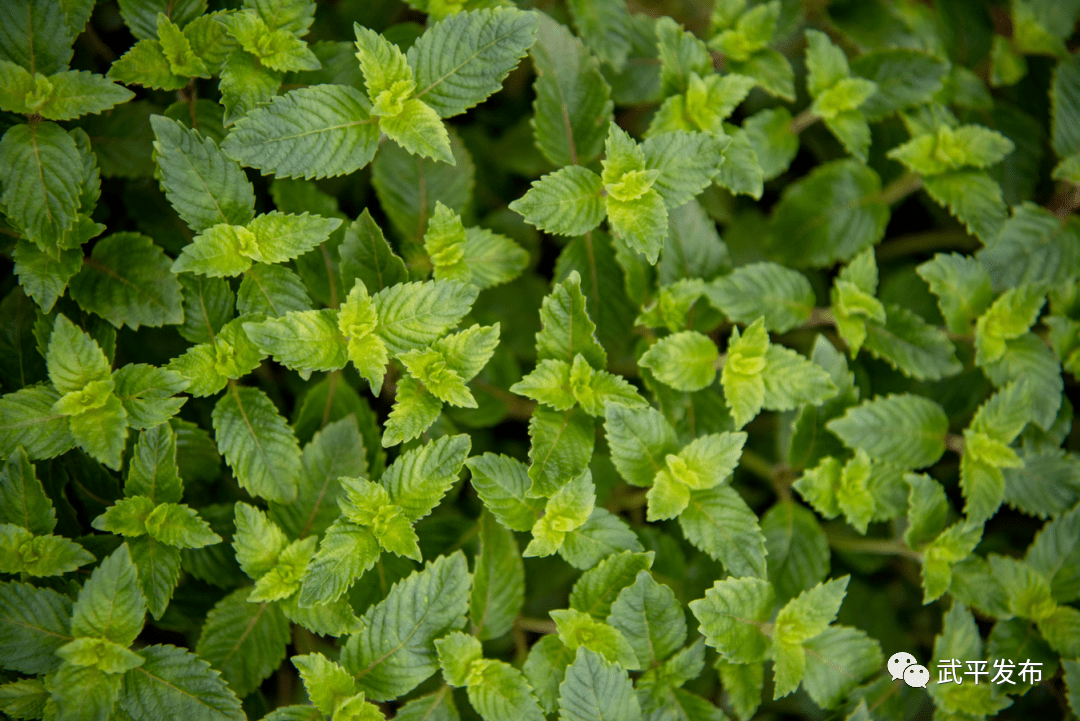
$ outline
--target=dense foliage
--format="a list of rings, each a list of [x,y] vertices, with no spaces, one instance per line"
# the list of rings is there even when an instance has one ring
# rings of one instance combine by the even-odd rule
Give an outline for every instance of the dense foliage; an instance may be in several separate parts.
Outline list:
[[[0,716],[53,721],[243,720],[707,721],[790,718],[893,721],[1061,718],[1080,713],[1080,451],[1070,399],[1080,368],[1080,60],[1074,36],[1080,0],[642,0],[100,0],[0,0],[0,247],[12,270],[0,283]],[[902,672],[912,661],[929,669],[924,689]]]

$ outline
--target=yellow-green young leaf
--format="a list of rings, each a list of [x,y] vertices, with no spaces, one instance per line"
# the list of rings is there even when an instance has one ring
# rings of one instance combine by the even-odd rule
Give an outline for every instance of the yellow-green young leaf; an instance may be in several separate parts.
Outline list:
[[[300,472],[300,449],[294,434],[268,397],[259,389],[233,386],[215,405],[212,419],[218,448],[233,471],[240,485],[253,494],[280,503],[289,503],[296,498],[297,478]]]
[[[567,667],[564,679],[559,688],[559,703],[560,719],[567,721],[597,721],[604,718],[613,721],[636,721],[642,717],[639,703],[626,670],[606,660],[603,655],[584,646],[578,646],[574,661]]]
[[[523,12],[514,8],[497,8],[460,13],[446,18],[432,26],[410,47],[407,56],[416,81],[416,97],[435,110],[441,118],[460,114],[480,103],[501,88],[503,80],[518,64],[535,41],[539,20],[537,13]]]
[[[369,117],[370,103],[359,91],[345,85],[320,85],[291,91],[264,106],[256,108],[239,119],[222,145],[223,151],[242,164],[279,177],[319,178],[350,173],[368,164],[377,149],[379,132],[376,121]]]
[[[400,112],[392,116],[384,116],[380,118],[379,127],[389,138],[414,155],[432,158],[438,161],[454,165],[456,161],[453,155],[447,130],[437,112],[419,99],[405,100]],[[377,114],[377,107],[372,110]]]
[[[549,612],[551,617],[557,624],[559,638],[566,647],[572,651],[582,648],[592,651],[613,664],[618,664],[625,670],[636,670],[640,668],[640,663],[628,641],[618,630],[582,612],[570,609],[560,609]]]
[[[438,655],[443,677],[448,685],[462,687],[470,685],[472,675],[469,671],[474,664],[483,665],[482,654],[482,646],[479,640],[473,636],[455,630],[443,638],[435,641],[435,645]]]
[[[551,495],[544,510],[544,514],[532,527],[533,539],[522,554],[526,557],[552,555],[561,547],[568,532],[578,529],[587,521],[595,505],[596,497],[591,471],[587,467],[583,473],[562,485]]]
[[[197,655],[210,664],[211,669],[218,671],[238,697],[244,697],[259,686],[284,660],[289,636],[289,623],[276,603],[250,603],[246,600],[251,588],[245,587],[236,590],[217,603],[208,613],[196,647]]]
[[[249,269],[254,261],[263,260],[253,233],[243,226],[221,224],[210,227],[196,236],[192,243],[184,247],[181,253],[171,267],[173,273],[187,272],[212,277],[231,277],[239,275]]]
[[[527,495],[531,483],[525,463],[506,456],[487,453],[467,459],[466,463],[471,473],[470,484],[477,492],[486,509],[506,528],[513,531],[527,531],[531,529],[544,506],[544,499],[531,498]]]
[[[1018,338],[1025,333],[1035,322],[1045,302],[1045,287],[1038,284],[1029,284],[1010,289],[994,301],[987,310],[980,315],[976,323],[976,362],[981,365],[987,365],[1002,358],[1006,351],[1006,341]]]
[[[107,508],[106,512],[93,521],[92,525],[99,530],[131,537],[139,536],[148,533],[146,525],[148,518],[155,508],[155,503],[148,498],[139,496],[119,500],[111,506]]]
[[[727,355],[721,373],[721,382],[727,403],[732,410],[736,427],[742,427],[759,413],[765,402],[765,385],[762,374],[767,364],[766,354],[770,347],[768,334],[763,317],[756,320],[741,336],[738,327],[733,328],[731,338],[728,344]]]
[[[120,645],[101,638],[78,638],[56,650],[57,656],[69,663],[79,666],[90,666],[109,674],[121,674],[141,665],[145,659]]]
[[[764,659],[771,643],[761,628],[771,618],[774,602],[773,587],[766,581],[755,578],[728,578],[714,583],[713,587],[706,591],[704,598],[689,603],[689,608],[698,620],[707,645],[715,648],[727,663],[753,663]]]
[[[915,548],[937,536],[944,527],[949,507],[942,485],[925,474],[908,473],[903,477],[910,489],[908,504],[908,527],[904,534],[904,540],[910,547]]]
[[[983,526],[978,522],[958,521],[941,532],[923,551],[923,572],[924,604],[935,600],[948,590],[952,579],[952,566],[970,555],[982,538]]]
[[[623,589],[633,583],[639,572],[651,568],[655,556],[655,552],[639,553],[626,551],[608,557],[582,575],[575,584],[569,599],[569,607],[588,614],[598,620],[606,620],[610,613],[613,604]]]
[[[373,113],[385,117],[393,117],[400,113],[407,98],[411,96],[416,86],[412,70],[408,65],[405,55],[392,43],[374,31],[354,23],[355,43],[357,50],[356,56],[359,61],[368,95],[373,104]]]
[[[990,304],[992,299],[991,278],[985,267],[977,259],[955,253],[937,253],[933,259],[918,266],[917,271],[937,297],[938,306],[949,330],[955,333],[969,333],[975,321]]]
[[[543,327],[536,337],[537,356],[540,360],[551,359],[572,362],[577,354],[581,354],[592,368],[603,369],[607,367],[607,353],[596,337],[596,326],[590,317],[585,296],[582,291],[580,274],[572,270],[565,280],[555,285],[551,292],[543,301],[540,312],[540,317]]]
[[[481,640],[498,638],[509,632],[523,604],[525,592],[525,572],[519,549],[512,532],[500,525],[495,514],[484,512],[478,521],[479,525],[480,552],[476,556],[470,600],[470,620],[473,633]]]
[[[773,639],[775,643],[786,644],[801,644],[819,635],[833,622],[845,597],[850,577],[845,576],[818,585],[804,592],[786,604],[777,614],[774,624]]]
[[[439,670],[434,641],[463,625],[468,608],[469,576],[464,554],[459,551],[449,556],[442,556],[396,584],[382,602],[370,608],[363,616],[363,630],[349,638],[341,654],[341,664],[356,677],[358,687],[372,700],[386,700],[398,697],[408,692]]]
[[[809,282],[803,274],[774,263],[756,263],[740,267],[730,274],[718,278],[706,286],[705,293],[711,304],[729,317],[735,323],[751,323],[764,315],[767,329],[779,333],[786,332],[808,320],[814,308],[815,303],[814,292]]]
[[[287,542],[282,530],[266,516],[265,512],[245,503],[236,503],[235,508],[235,531],[232,543],[239,566],[251,579],[257,580],[275,566],[279,556]]]
[[[138,584],[137,572],[126,544],[121,544],[119,548],[104,560],[94,571],[80,590],[72,611],[71,632],[76,638],[84,637],[105,639],[125,647],[129,647],[143,627],[146,603]]]
[[[187,84],[188,78],[173,73],[172,67],[161,43],[157,39],[141,39],[112,64],[106,78],[129,85],[139,85],[158,90],[178,90]]]
[[[966,167],[986,168],[997,163],[1014,150],[1014,143],[1002,134],[979,125],[966,125],[955,128],[940,124],[934,132],[916,136],[906,143],[889,151],[887,157],[900,161],[914,172],[929,176],[936,175]]]
[[[57,524],[56,514],[52,502],[45,493],[42,483],[36,478],[34,466],[30,463],[24,448],[18,447],[9,456],[0,470],[0,523],[9,523],[23,527],[35,535],[49,535]]]
[[[157,35],[172,72],[176,75],[183,76],[210,77],[209,71],[201,60],[192,50],[189,40],[178,26],[170,21],[164,13],[159,13],[157,17]]]
[[[283,599],[292,595],[299,590],[304,573],[315,552],[317,540],[314,536],[295,541],[284,548],[278,556],[275,565],[256,581],[253,591],[248,597],[248,602],[271,601]]]
[[[800,478],[795,481],[793,488],[816,510],[823,516],[828,519],[834,518],[841,513],[838,497],[842,471],[841,463],[835,458],[831,456],[827,456],[820,461],[816,467],[806,470]]]
[[[42,535],[36,536],[23,527],[9,523],[0,523],[0,572],[11,574],[24,574],[41,577],[62,575],[93,561],[92,555],[78,544],[62,536],[50,535]]]
[[[424,248],[430,257],[433,266],[433,276],[439,280],[453,280],[470,281],[472,273],[464,260],[465,230],[459,215],[437,200],[434,213],[429,221],[424,237]]]
[[[574,398],[589,415],[596,417],[603,415],[608,404],[617,404],[635,408],[648,405],[633,385],[620,376],[601,370],[594,370],[585,359],[583,355],[577,354],[568,377],[569,386]]]
[[[505,662],[485,659],[474,664],[470,670],[468,682],[468,696],[470,703],[484,721],[502,721],[508,719],[522,719],[522,721],[542,721],[544,715],[529,685],[521,671]]]
[[[356,694],[355,683],[350,674],[338,664],[329,660],[322,653],[310,653],[305,655],[293,656],[290,660],[299,672],[312,703],[327,716],[331,716],[342,702]]]
[[[83,162],[73,136],[54,123],[44,122],[31,125],[17,125],[5,132],[0,142],[0,202],[9,221],[21,230],[26,239],[54,257],[58,255],[58,245],[73,226],[82,203],[80,195],[83,183]]]
[[[320,62],[304,42],[288,31],[281,29],[271,31],[263,20],[255,13],[242,11],[228,15],[225,21],[231,35],[235,37],[245,51],[258,58],[259,62],[272,70],[281,72],[309,70],[318,70],[321,66]]]
[[[108,381],[111,375],[110,363],[96,341],[89,335],[76,326],[62,314],[57,314],[49,339],[46,359],[50,380],[57,391],[65,394],[84,390],[89,383]]]
[[[923,397],[909,394],[896,394],[867,401],[848,410],[844,416],[828,422],[827,428],[841,439],[849,448],[865,450],[871,458],[896,464],[911,469],[927,467],[936,462],[944,452],[948,420],[942,408],[935,402]]]
[[[510,204],[510,209],[522,215],[526,222],[552,234],[572,236],[582,235],[596,228],[607,214],[603,196],[603,182],[600,176],[584,167],[574,165],[565,167],[534,182],[527,193]]]
[[[537,75],[535,86],[536,96],[532,123],[538,149],[556,166],[587,164],[596,159],[602,150],[613,110],[610,87],[600,71],[599,63],[589,53],[585,45],[564,26],[542,14],[535,44],[530,52]]]
[[[169,269],[172,264],[161,248],[146,236],[135,233],[115,233],[95,243],[91,256],[85,262],[81,271],[71,280],[70,291],[72,298],[85,310],[101,316],[118,328],[124,325],[136,330],[142,325],[154,327],[181,323],[184,317],[181,302],[181,285]]]
[[[719,352],[714,343],[706,336],[695,331],[685,331],[663,338],[651,347],[639,360],[639,365],[650,369],[658,380],[678,390],[685,391],[696,391],[707,387],[712,384],[716,376],[716,363],[719,357]]]
[[[394,405],[389,414],[384,429],[381,445],[387,448],[417,438],[437,420],[443,408],[443,400],[430,391],[421,381],[412,376],[404,376],[397,384]]]
[[[560,411],[566,410],[574,406],[577,402],[571,387],[571,366],[566,361],[541,360],[534,370],[510,388],[511,392],[519,394]]]
[[[1058,605],[1052,598],[1049,580],[1024,561],[991,553],[987,559],[994,574],[1002,583],[1007,592],[1010,611],[1018,617],[1039,621],[1049,618],[1055,611]]]

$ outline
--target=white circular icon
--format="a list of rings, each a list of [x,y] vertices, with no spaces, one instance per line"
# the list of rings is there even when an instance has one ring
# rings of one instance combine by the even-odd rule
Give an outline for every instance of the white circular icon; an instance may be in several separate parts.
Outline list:
[[[905,670],[910,666],[917,664],[917,660],[912,654],[905,652],[897,652],[891,656],[887,664],[887,667],[893,679],[898,680],[903,678]]]
[[[929,680],[930,674],[929,670],[924,666],[916,664],[907,667],[903,675],[904,680],[910,687],[916,687],[925,688]]]

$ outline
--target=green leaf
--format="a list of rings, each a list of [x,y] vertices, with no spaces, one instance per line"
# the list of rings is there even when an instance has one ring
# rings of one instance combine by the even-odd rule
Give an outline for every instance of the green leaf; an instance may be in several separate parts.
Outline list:
[[[173,73],[172,67],[161,43],[154,39],[141,39],[112,64],[107,75],[108,79],[129,85],[138,85],[157,90],[177,90],[185,86],[188,81],[185,77]]]
[[[980,315],[976,323],[976,362],[980,365],[987,365],[1002,358],[1006,352],[1006,341],[1015,339],[1026,333],[1036,320],[1045,302],[1045,288],[1041,285],[1023,285],[1008,290],[993,302],[987,310]]]
[[[678,131],[650,136],[641,145],[645,158],[645,168],[659,170],[654,187],[663,199],[667,208],[674,208],[685,204],[708,186],[717,169],[716,157],[723,149],[724,143],[707,133],[689,133]]]
[[[664,467],[666,455],[678,452],[678,444],[674,429],[658,411],[652,409],[632,410],[616,405],[608,406],[605,428],[613,462],[621,475],[629,484],[645,487],[652,485],[654,477]]]
[[[232,125],[255,110],[275,100],[282,83],[283,73],[274,71],[262,65],[254,55],[237,48],[226,57],[220,73],[219,89],[222,95],[221,101],[225,109],[224,118],[225,125]]]
[[[1072,539],[1080,537],[1080,513],[1069,511],[1050,521],[1037,533],[1033,542],[1027,551],[1026,562],[1050,581],[1053,598],[1060,603],[1071,602],[1080,596],[1080,576],[1072,559],[1078,553]]]
[[[83,565],[92,562],[93,556],[78,544],[63,537],[52,535],[34,536],[31,532],[20,526],[4,522],[0,527],[0,572],[12,574],[26,574],[32,576],[55,576],[70,572]]]
[[[259,346],[261,350],[288,368],[308,372],[315,370],[333,370],[344,367],[347,362],[346,344],[338,329],[338,314],[333,310],[326,309],[318,311],[291,312],[278,319],[269,319],[260,323],[244,323],[244,329],[250,339]]]
[[[13,524],[23,527],[35,535],[50,535],[57,523],[56,514],[51,501],[46,494],[40,481],[36,478],[34,466],[30,463],[24,450],[19,446],[6,460],[0,474],[0,523]]]
[[[119,701],[120,707],[132,718],[138,721],[156,718],[163,714],[179,713],[193,721],[211,721],[238,720],[243,718],[239,700],[208,664],[184,649],[168,645],[153,645],[137,652],[144,660],[143,664],[125,675]]]
[[[911,170],[924,176],[932,176],[966,167],[986,168],[999,162],[1015,148],[1013,142],[1000,133],[980,125],[965,125],[954,129],[947,125],[939,125],[935,132],[916,136],[906,143],[889,151],[886,156],[901,162]]]
[[[286,30],[280,29],[271,31],[263,20],[257,14],[242,11],[228,15],[225,21],[231,35],[237,39],[244,50],[258,58],[259,62],[272,70],[282,72],[320,69],[320,63],[304,42]]]
[[[600,71],[599,64],[589,53],[584,44],[564,26],[542,14],[535,43],[530,52],[537,75],[532,123],[538,149],[556,166],[587,164],[595,160],[602,151],[613,109],[609,86]]]
[[[924,603],[929,603],[942,595],[949,587],[952,576],[952,565],[963,560],[970,555],[981,539],[983,528],[978,522],[972,523],[963,520],[948,527],[924,549],[923,573]]]
[[[237,311],[244,316],[250,314],[276,318],[280,318],[290,312],[310,310],[312,304],[308,292],[299,276],[289,268],[282,266],[257,263],[244,272],[236,300]]]
[[[964,225],[969,232],[988,243],[992,243],[999,235],[1006,220],[1007,213],[1000,186],[983,171],[960,170],[923,179],[923,187],[936,202],[947,207],[952,215]]]
[[[143,659],[138,655],[119,645],[103,639],[78,638],[57,650],[57,655],[69,664],[86,667],[93,667],[108,674],[121,674],[143,663]]]
[[[455,14],[430,27],[408,51],[408,62],[416,77],[417,97],[444,118],[460,114],[483,101],[501,87],[503,81],[535,41],[539,20],[536,15],[507,7]]]
[[[683,646],[686,639],[686,625],[683,611],[676,601],[674,593],[668,586],[657,583],[647,571],[642,570],[637,573],[634,583],[622,589],[611,607],[607,622],[626,637],[640,661],[654,666]]]
[[[550,359],[572,362],[577,354],[582,354],[591,367],[602,369],[607,366],[607,354],[595,335],[596,327],[589,315],[585,296],[582,292],[580,275],[572,271],[564,281],[555,285],[552,291],[543,301],[540,312],[543,328],[537,335],[537,356],[539,360]]]
[[[937,297],[939,308],[949,330],[955,333],[970,333],[975,321],[990,304],[992,297],[991,278],[985,267],[976,259],[955,253],[948,254],[938,253],[933,259],[918,266],[917,271]]]
[[[39,0],[20,0],[3,8],[0,21],[6,31],[0,44],[0,59],[11,61],[33,71],[49,74],[65,69],[72,56],[71,46],[82,25],[74,29],[68,24],[66,14],[57,12],[55,7]]]
[[[726,570],[733,576],[751,576],[762,577],[766,576],[765,549],[765,540],[757,521],[757,517],[735,490],[729,486],[723,485],[707,489],[690,491],[689,506],[679,515],[680,524],[686,537],[693,545],[724,564]]]
[[[351,288],[357,278],[362,281],[371,295],[383,289],[408,280],[408,273],[404,262],[396,255],[387,242],[382,232],[366,208],[363,213],[350,225],[346,228],[344,240],[340,248],[342,281],[343,287]]]
[[[188,384],[180,375],[172,371],[143,364],[129,364],[117,370],[113,375],[115,385],[114,392],[127,415],[126,424],[131,428],[139,430],[151,428],[167,421],[174,416],[187,400],[173,395],[186,388]]]
[[[252,691],[279,666],[285,657],[289,633],[288,621],[276,604],[262,603],[249,603],[246,599],[251,590],[246,587],[236,590],[217,603],[208,613],[196,647],[198,656],[210,664],[211,669],[218,671],[238,697],[246,696]]]
[[[108,381],[111,374],[109,361],[94,339],[77,327],[63,315],[57,314],[49,340],[46,358],[50,380],[60,393],[70,393],[84,390],[90,383]]]
[[[558,235],[572,236],[585,234],[597,227],[605,217],[606,211],[602,196],[603,182],[597,174],[583,167],[574,165],[565,167],[536,181],[525,195],[510,204],[510,209],[522,215],[525,221],[541,230]]]
[[[909,394],[895,394],[867,401],[848,410],[845,415],[826,424],[828,429],[838,436],[849,448],[865,450],[873,459],[894,463],[907,468],[922,468],[934,464],[944,452],[948,421],[944,412],[938,404],[926,398]]]
[[[528,493],[530,497],[550,497],[565,484],[578,477],[587,467],[592,456],[595,443],[595,433],[593,420],[581,409],[575,406],[568,410],[559,412],[541,408],[534,410],[529,423],[529,435],[532,441],[529,453],[531,464],[528,471],[532,484]]]
[[[449,556],[443,556],[396,584],[384,601],[370,608],[363,616],[364,629],[358,634],[350,637],[342,652],[341,664],[356,677],[358,686],[372,700],[388,700],[407,693],[439,669],[435,655],[434,640],[463,625],[468,607],[469,578],[464,555],[459,552]]]
[[[374,565],[381,552],[379,545],[371,530],[339,519],[328,528],[302,580],[302,586],[298,601],[303,609],[319,603],[334,601],[347,591],[354,581]]]
[[[638,361],[640,366],[651,369],[658,380],[678,390],[687,391],[701,390],[712,384],[716,377],[716,363],[719,358],[719,352],[714,343],[703,334],[693,331],[686,331],[665,337],[652,346]]]
[[[374,331],[382,340],[391,353],[400,354],[427,346],[459,322],[475,302],[477,291],[475,286],[454,281],[427,281],[429,282],[400,284],[384,289],[372,296],[379,322]]]
[[[632,49],[634,30],[631,16],[623,3],[618,0],[604,0],[590,3],[583,0],[571,0],[569,7],[574,24],[579,34],[602,61],[614,67],[616,71],[622,71]]]
[[[763,316],[768,330],[783,333],[807,321],[814,309],[815,299],[811,285],[803,274],[774,263],[755,263],[738,268],[730,274],[718,278],[706,286],[706,296],[712,305],[729,317],[733,322],[750,323]]]
[[[994,280],[995,289],[1012,288],[1031,283],[1061,284],[1077,274],[1073,270],[1080,261],[1080,236],[1076,223],[1067,221],[1063,226],[1060,217],[1030,202],[1014,207],[1012,217],[1007,220],[997,241],[978,254],[978,259]]]
[[[712,60],[705,44],[670,18],[658,18],[656,25],[656,30],[661,62],[661,76],[664,96],[685,93],[688,87],[690,74],[695,73],[702,77],[712,70]]]
[[[0,400],[0,454],[10,456],[18,446],[24,447],[30,459],[46,459],[56,457],[73,447],[75,442],[70,429],[68,417],[52,410],[52,406],[60,397],[56,390],[47,386],[32,386],[4,395]]]
[[[955,348],[946,334],[939,329],[926,323],[919,315],[904,307],[890,304],[886,306],[886,320],[884,325],[867,324],[867,335],[864,346],[872,354],[908,376],[920,380],[936,380],[959,373],[962,367],[955,354]]]
[[[58,298],[62,297],[69,282],[83,267],[83,258],[81,252],[76,249],[60,251],[59,259],[54,258],[29,242],[20,240],[16,245],[12,254],[15,265],[14,270],[25,293],[35,300],[44,312],[50,311]]]
[[[771,219],[771,231],[779,252],[777,256],[782,262],[799,267],[822,267],[849,260],[859,252],[877,243],[883,237],[890,214],[888,204],[878,197],[881,190],[880,178],[873,170],[852,158],[819,165],[806,177],[786,187]]]
[[[160,116],[152,116],[151,121],[156,139],[154,146],[163,189],[171,204],[183,220],[197,233],[221,223],[245,226],[254,216],[254,191],[239,165],[221,152],[213,141],[173,120]]]
[[[42,681],[37,679],[23,679],[4,684],[0,688],[0,709],[10,717],[15,719],[28,718],[38,718],[42,716],[45,704],[48,700],[49,696]]]
[[[104,721],[113,717],[115,705],[119,695],[122,677],[118,674],[109,674],[95,667],[84,667],[69,663],[61,665],[56,673],[47,677],[46,687],[57,710],[57,718]]]
[[[429,514],[450,487],[456,481],[471,447],[471,439],[467,434],[452,436],[443,436],[421,447],[405,452],[388,467],[381,480],[394,504],[401,507],[406,517],[412,522]]]
[[[531,482],[528,476],[528,468],[522,462],[506,456],[486,453],[466,460],[466,464],[471,472],[470,483],[477,492],[486,509],[507,529],[517,531],[527,531],[531,529],[544,505],[543,499],[532,498],[527,495]]]
[[[84,637],[105,639],[125,647],[129,647],[143,627],[146,603],[138,583],[137,572],[126,545],[122,543],[119,548],[103,561],[94,571],[80,590],[72,611],[71,632],[76,638]]]
[[[800,505],[793,503],[782,503],[774,505],[763,517],[760,524],[764,538],[767,560],[768,578],[781,602],[792,598],[822,582],[828,574],[830,558],[829,545],[825,534],[812,512]]]
[[[350,173],[368,164],[374,156],[378,139],[378,128],[369,115],[369,102],[358,90],[342,85],[324,85],[293,90],[264,106],[256,108],[239,119],[222,145],[223,151],[242,164],[279,177],[319,178]]]
[[[626,671],[609,662],[601,655],[583,646],[579,646],[574,661],[567,667],[564,679],[559,688],[559,701],[560,719],[567,721],[599,721],[606,718],[615,721],[637,721],[642,717],[638,701]]]
[[[149,535],[143,537],[129,538],[126,542],[129,547],[133,562],[137,568],[140,587],[147,601],[147,609],[155,619],[160,619],[168,606],[180,577],[181,561],[180,549],[167,545]]]
[[[183,290],[183,305],[184,323],[176,329],[185,340],[194,343],[213,343],[213,336],[218,333],[223,325],[233,318],[236,296],[227,281],[198,275],[180,274],[177,278]]]
[[[803,680],[803,688],[818,705],[824,708],[832,708],[853,691],[858,684],[881,667],[883,660],[880,644],[861,630],[845,626],[832,626],[806,643],[806,674]]]
[[[532,532],[533,538],[523,555],[527,557],[551,555],[561,548],[567,533],[584,525],[595,507],[596,495],[591,472],[587,467],[584,472],[561,485],[550,497],[544,511],[544,515],[533,525]]]
[[[66,233],[74,227],[81,204],[80,194],[83,186],[82,158],[72,135],[53,123],[43,122],[33,125],[17,125],[5,132],[0,142],[0,176],[3,180],[0,198],[6,217],[19,228],[28,240],[55,257]]]
[[[300,450],[294,434],[268,397],[260,389],[234,387],[216,403],[213,414],[213,423],[218,446],[242,487],[254,494],[279,503],[289,503],[295,499],[297,491],[297,478],[300,472]]]
[[[769,582],[756,578],[728,578],[714,583],[713,587],[707,590],[704,597],[689,603],[690,610],[699,621],[701,633],[705,636],[706,644],[716,649],[725,661],[733,663],[752,663],[764,659],[772,641],[762,632],[762,626],[771,618],[774,602],[773,590]]]
[[[948,63],[929,53],[907,48],[887,48],[863,54],[852,59],[851,64],[854,74],[873,81],[877,84],[877,92],[864,102],[859,109],[869,120],[876,120],[903,108],[928,102],[942,88],[944,79],[949,69]]]
[[[156,246],[150,238],[136,233],[116,233],[96,242],[90,257],[84,263],[82,271],[72,279],[70,291],[73,299],[85,310],[98,314],[118,328],[126,324],[134,330],[143,325],[154,327],[183,322],[180,282],[168,271],[171,263],[160,247]]]
[[[618,597],[622,589],[632,584],[639,572],[651,568],[654,557],[653,553],[635,553],[627,551],[606,558],[595,567],[587,571],[576,582],[570,596],[569,607],[588,614],[598,620],[605,620],[611,612],[613,604]]]
[[[904,540],[910,547],[915,548],[937,536],[944,527],[948,511],[948,504],[943,487],[936,481],[924,474],[909,473],[903,478],[910,488],[908,518],[908,527],[904,535]]]
[[[86,114],[97,114],[130,100],[134,97],[134,93],[96,74],[85,71],[64,71],[50,76],[46,81],[49,87],[49,92],[44,101],[34,109],[45,119],[62,121],[71,120]]]
[[[480,552],[476,557],[470,601],[470,617],[473,631],[480,640],[498,638],[509,631],[524,602],[525,584],[525,574],[517,544],[511,532],[497,523],[494,514],[484,512],[479,521]]]
[[[73,603],[70,598],[49,589],[16,582],[0,583],[0,649],[3,653],[4,668],[27,674],[42,674],[54,668],[60,663],[54,654],[55,650],[71,640],[70,618]]]
[[[356,693],[355,683],[348,672],[343,668],[320,653],[311,653],[292,657],[291,661],[298,670],[312,701],[319,710],[328,715],[333,714],[336,707]]]

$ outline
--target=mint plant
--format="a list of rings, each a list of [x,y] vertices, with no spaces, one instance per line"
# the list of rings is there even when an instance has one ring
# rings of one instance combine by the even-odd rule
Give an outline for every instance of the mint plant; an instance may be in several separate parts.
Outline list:
[[[1080,361],[1080,2],[1069,0],[890,2],[535,0],[5,0],[0,3],[0,250],[9,267],[0,292],[0,717],[49,721],[381,721],[687,721],[790,718],[865,721],[1080,717],[1080,443],[1072,426]]]

